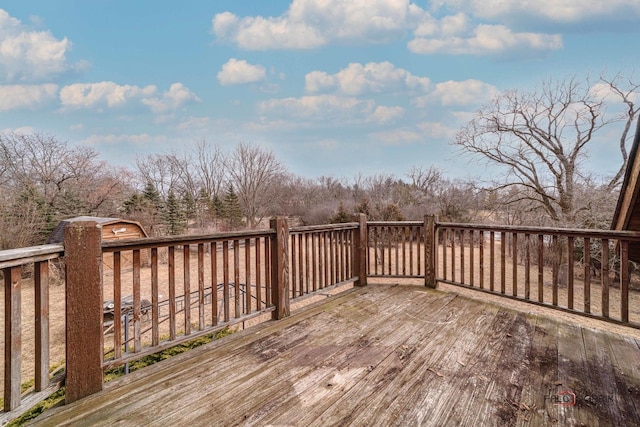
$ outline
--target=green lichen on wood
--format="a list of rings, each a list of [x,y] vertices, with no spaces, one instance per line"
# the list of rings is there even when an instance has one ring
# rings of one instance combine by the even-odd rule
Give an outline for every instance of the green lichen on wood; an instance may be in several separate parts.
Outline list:
[[[65,388],[63,386],[46,399],[37,404],[28,411],[19,417],[9,422],[5,427],[16,427],[21,426],[34,419],[48,409],[58,406],[64,401],[65,395]]]
[[[225,337],[234,333],[234,330],[227,326],[213,333],[175,346],[164,350],[158,353],[144,357],[129,364],[129,373],[141,368],[152,365],[160,361],[167,359],[218,339]],[[65,396],[65,388],[62,387],[47,398],[37,404],[24,414],[8,423],[5,427],[17,427],[22,426],[39,416],[48,409],[55,407],[63,403]],[[104,376],[104,381],[107,382],[122,376],[125,374],[124,367],[120,366],[105,371]],[[29,381],[22,385],[23,392],[33,386],[33,381]]]

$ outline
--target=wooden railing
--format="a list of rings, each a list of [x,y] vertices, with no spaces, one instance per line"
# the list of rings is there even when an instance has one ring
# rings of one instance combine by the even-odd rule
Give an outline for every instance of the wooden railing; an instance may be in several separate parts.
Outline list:
[[[11,250],[0,251],[0,268],[4,281],[4,302],[1,306],[4,313],[4,376],[3,411],[12,411],[20,406],[22,399],[22,384],[33,378],[33,390],[37,393],[46,393],[50,387],[50,359],[49,318],[50,263],[57,261],[64,255],[63,245],[54,244]],[[34,353],[27,356],[34,361],[34,375],[23,379],[22,373],[23,345],[27,336],[22,331],[30,326],[22,323],[25,312],[31,312],[34,332],[31,338],[34,340]],[[32,288],[34,306],[23,307],[23,298],[25,288]]]
[[[358,277],[354,272],[354,249],[356,234],[358,230],[358,223],[329,225],[291,228],[290,233],[290,247],[289,280],[292,299],[297,299],[333,287],[357,281]]]
[[[105,349],[104,368],[118,365],[210,333],[225,326],[230,326],[274,310],[272,295],[270,253],[274,232],[266,230],[251,232],[229,233],[207,236],[185,236],[173,238],[154,238],[129,241],[102,242],[104,268],[103,273]],[[130,264],[122,265],[125,258],[131,260]]]
[[[366,277],[396,278],[423,278],[427,287],[435,287],[435,253],[433,243],[436,224],[434,216],[426,216],[424,221],[384,221],[368,222],[366,227],[368,248],[367,252]]]
[[[102,242],[103,260],[103,298],[105,302],[103,325],[105,332],[105,353],[102,365],[107,368],[124,363],[238,323],[245,322],[276,310],[283,310],[277,317],[288,312],[289,301],[312,295],[325,289],[356,281],[352,268],[354,232],[358,227],[357,223],[310,227],[300,227],[282,230],[288,252],[273,254],[277,247],[277,234],[275,229],[200,236],[184,236],[172,238],[156,238],[128,241]],[[282,304],[278,304],[272,285],[275,281],[273,275],[281,268],[289,286],[281,286],[284,299]],[[286,259],[286,267],[276,265]],[[123,259],[131,261],[123,266]]]
[[[513,227],[439,223],[437,227],[438,253],[437,277],[438,281],[481,291],[634,327],[640,327],[640,291],[630,292],[630,275],[636,265],[629,262],[628,253],[629,243],[640,241],[640,233],[596,230],[577,230],[531,227]]]
[[[70,224],[65,231],[66,297],[66,402],[71,402],[102,389],[104,370],[243,322],[288,317],[292,302],[344,284],[366,285],[368,278],[420,278],[430,288],[441,282],[640,328],[640,291],[630,289],[630,276],[628,252],[629,243],[640,241],[640,233],[439,223],[427,215],[423,221],[391,222],[368,222],[362,214],[355,223],[289,228],[286,218],[274,218],[267,230],[109,242],[101,240],[101,228],[92,222]],[[36,391],[47,387],[48,376],[48,263],[63,256],[62,246],[54,245],[0,253],[0,267],[4,276],[5,298],[5,412],[20,404],[20,282],[33,264],[36,295]]]

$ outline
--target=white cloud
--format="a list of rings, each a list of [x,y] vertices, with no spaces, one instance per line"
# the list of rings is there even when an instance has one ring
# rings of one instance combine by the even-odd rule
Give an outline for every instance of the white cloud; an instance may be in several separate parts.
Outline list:
[[[604,82],[600,82],[593,85],[590,89],[590,94],[596,98],[605,101],[619,102],[623,99],[618,92],[613,91],[610,85]],[[637,104],[640,100],[640,92],[624,92],[630,101]],[[618,87],[622,89],[624,87]]]
[[[504,25],[490,25],[485,24],[476,26],[471,33],[465,32],[464,34],[452,35],[441,37],[437,36],[431,37],[418,37],[408,43],[408,47],[412,52],[420,54],[433,54],[437,53],[456,54],[473,54],[477,55],[492,54],[499,54],[505,52],[515,52],[525,50],[543,51],[548,50],[556,50],[563,47],[562,37],[558,34],[547,34],[527,32],[514,32]]]
[[[560,34],[515,31],[506,25],[512,16],[535,13],[538,18],[550,19],[565,15],[574,17],[597,16],[596,11],[589,15],[583,11],[575,15],[581,7],[578,2],[569,0],[544,0],[540,2],[517,2],[509,0],[445,0],[431,3],[431,10],[441,17],[436,17],[409,0],[294,0],[286,12],[276,17],[251,16],[239,17],[229,12],[217,14],[212,21],[212,31],[220,41],[237,44],[240,48],[250,50],[287,49],[311,49],[338,42],[357,43],[381,43],[402,38],[409,31],[413,31],[415,38],[407,45],[412,52],[423,54],[441,53],[454,54],[492,54],[526,49],[537,51],[558,49],[563,46]],[[613,0],[618,9],[635,9],[630,0]],[[309,83],[308,87],[311,92],[319,90],[312,83],[319,83],[320,75],[311,75],[315,80]],[[603,6],[596,6],[596,0],[588,0],[595,10],[600,10]],[[545,3],[546,7],[539,7],[538,3]]]
[[[370,133],[369,135],[373,138],[379,141],[384,145],[391,146],[400,146],[409,145],[423,139],[422,135],[416,131],[403,129],[397,129],[395,130]]]
[[[12,17],[4,10],[0,9],[0,74],[5,74],[5,81],[41,81],[60,74],[74,67],[67,63],[66,54],[71,48],[71,43],[67,38],[57,39],[48,31],[31,31],[27,28],[17,19]]]
[[[29,126],[23,126],[21,127],[16,128],[10,129],[12,128],[8,128],[1,130],[0,129],[0,133],[3,133],[8,134],[13,133],[23,135],[28,135],[37,133],[37,129],[33,127]]]
[[[245,60],[239,60],[231,57],[222,67],[221,71],[218,71],[217,78],[221,85],[230,85],[251,83],[260,81],[264,79],[266,75],[266,70],[263,66],[250,64]]]
[[[200,100],[197,96],[181,83],[173,83],[168,91],[163,92],[162,97],[145,97],[142,101],[143,104],[148,106],[156,113],[161,113],[177,109],[186,104],[192,102],[199,102]]]
[[[422,122],[417,124],[417,127],[423,132],[426,137],[437,139],[447,139],[453,137],[456,133],[458,129],[452,128],[447,126],[440,122]]]
[[[393,107],[383,106],[376,107],[371,116],[371,120],[381,124],[385,124],[393,121],[403,116],[405,109],[401,107],[395,106]]]
[[[10,85],[0,86],[0,111],[6,111],[25,108],[33,109],[49,101],[53,100],[57,96],[58,86],[54,84],[44,84],[40,85]]]
[[[495,86],[475,79],[471,79],[463,81],[448,81],[437,84],[432,96],[440,100],[441,104],[445,106],[450,106],[455,105],[457,106],[481,104],[490,100],[496,96],[499,91]]]
[[[445,106],[468,106],[479,105],[487,102],[494,98],[499,92],[495,86],[475,79],[460,81],[449,81],[437,83],[433,91],[424,95],[415,97],[411,100],[413,105],[419,108],[423,108],[430,104],[439,104]]]
[[[177,129],[183,131],[192,131],[195,129],[202,129],[207,127],[210,123],[210,117],[189,117],[189,118],[181,122],[177,125]]]
[[[293,0],[288,10],[279,17],[264,17],[260,16],[240,18],[229,12],[217,14],[212,21],[212,31],[219,40],[235,43],[242,49],[253,50],[282,49],[306,49],[320,47],[334,41],[355,41],[371,43],[377,43],[399,38],[424,14],[423,10],[408,0]]]
[[[295,98],[273,99],[268,101],[264,101],[258,104],[259,111],[264,114],[272,114],[323,121],[330,117],[342,119],[368,117],[374,110],[374,102],[361,100],[350,97],[341,97],[333,95],[318,95],[316,96],[306,96],[299,98]]]
[[[124,104],[132,99],[153,95],[157,89],[154,85],[143,87],[127,85],[119,85],[113,82],[107,81],[96,83],[78,83],[69,85],[62,88],[60,92],[60,97],[62,105],[66,107],[84,108],[99,107],[105,106],[110,107],[115,107]]]
[[[170,110],[174,110],[191,101],[199,101],[199,98],[181,83],[173,83],[168,90],[157,96],[157,87],[153,85],[143,87],[128,85],[121,85],[108,81],[96,83],[77,83],[63,87],[60,92],[60,99],[63,106],[73,108],[101,108],[105,107],[114,108],[138,100],[156,113],[162,113]]]
[[[116,144],[129,143],[137,145],[145,145],[151,143],[166,142],[167,138],[163,135],[157,136],[152,136],[143,132],[142,134],[114,134],[100,135],[94,134],[85,139],[83,143],[91,146],[101,144]]]
[[[636,0],[541,0],[532,1],[512,0],[436,0],[431,2],[433,11],[443,8],[470,11],[474,16],[487,19],[506,19],[522,17],[536,18],[559,23],[574,23],[592,19],[622,21],[640,18],[640,3]]]
[[[332,75],[319,71],[314,71],[305,75],[305,88],[310,93],[336,90],[347,95],[360,95],[365,94],[408,90],[422,92],[428,89],[430,82],[429,78],[415,76],[401,68],[397,68],[388,61],[377,63],[371,62],[364,65],[357,63],[351,63],[344,69]]]

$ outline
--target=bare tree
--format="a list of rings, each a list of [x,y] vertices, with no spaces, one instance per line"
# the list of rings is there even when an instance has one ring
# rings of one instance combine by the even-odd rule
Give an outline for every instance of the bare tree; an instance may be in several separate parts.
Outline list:
[[[81,215],[113,215],[117,213],[118,203],[126,186],[123,173],[114,170],[105,163],[97,160],[98,154],[90,148],[69,146],[53,137],[41,134],[26,134],[6,133],[0,135],[0,170],[4,171],[0,186],[3,200],[0,212],[3,222],[8,228],[3,228],[0,233],[16,234],[7,230],[21,230],[23,239],[18,244],[37,244],[45,240],[48,233],[61,219]]]
[[[239,143],[225,163],[228,176],[231,182],[237,191],[240,202],[250,228],[255,228],[265,216],[269,205],[270,197],[270,191],[274,182],[285,174],[285,168],[271,151],[258,147],[252,147],[245,143]]]
[[[142,187],[149,183],[153,185],[161,195],[163,199],[166,199],[169,193],[177,190],[180,182],[185,171],[184,161],[175,154],[153,154],[155,155],[140,156],[136,158],[136,168],[139,175],[139,180]]]
[[[216,196],[220,197],[225,187],[225,178],[224,157],[220,148],[203,140],[196,145],[196,172],[201,190],[204,190],[208,197],[213,198]]]
[[[501,167],[506,173],[502,187],[512,187],[522,191],[511,192],[511,201],[531,200],[543,208],[554,223],[576,224],[576,186],[585,174],[582,168],[588,145],[598,131],[616,119],[604,117],[603,110],[606,100],[593,92],[588,80],[583,82],[570,78],[562,81],[546,81],[537,89],[530,92],[508,91],[498,96],[495,100],[478,111],[475,118],[457,134],[454,143],[464,151],[482,156],[491,164]],[[626,159],[625,144],[621,142],[623,159]],[[629,92],[625,99],[632,99]],[[611,83],[615,87],[615,79]]]
[[[421,166],[412,166],[407,174],[411,181],[411,185],[418,189],[425,194],[432,193],[435,184],[442,180],[443,174],[441,170],[435,166],[431,166],[428,168]]]
[[[622,163],[616,174],[612,177],[606,186],[607,191],[613,191],[622,181],[628,159],[628,154],[626,146],[632,135],[629,134],[634,120],[638,115],[640,108],[635,104],[634,100],[638,98],[640,84],[633,81],[633,77],[626,79],[618,73],[613,78],[609,78],[604,75],[600,77],[600,81],[610,93],[614,99],[614,102],[621,102],[624,108],[618,119],[623,122],[623,129],[620,135],[619,142],[619,148],[622,158]]]

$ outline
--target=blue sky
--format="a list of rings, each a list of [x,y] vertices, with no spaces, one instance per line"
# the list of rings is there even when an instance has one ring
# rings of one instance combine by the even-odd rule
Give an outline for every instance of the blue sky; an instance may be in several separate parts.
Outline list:
[[[404,176],[412,166],[438,166],[450,177],[465,178],[483,172],[449,144],[455,134],[482,104],[504,89],[529,89],[544,79],[621,72],[630,76],[640,63],[640,0],[449,0],[425,1],[392,0],[192,1],[123,1],[17,0],[0,2],[0,131],[43,132],[73,144],[91,146],[113,165],[133,166],[137,155],[186,151],[203,139],[230,150],[240,141],[270,148],[291,172],[308,177],[323,176],[350,177],[380,173]],[[607,174],[619,168],[615,139],[603,140],[593,147],[588,165]]]

